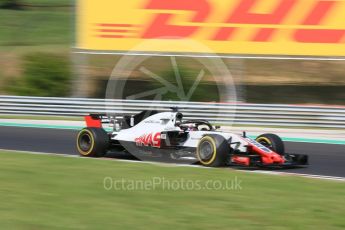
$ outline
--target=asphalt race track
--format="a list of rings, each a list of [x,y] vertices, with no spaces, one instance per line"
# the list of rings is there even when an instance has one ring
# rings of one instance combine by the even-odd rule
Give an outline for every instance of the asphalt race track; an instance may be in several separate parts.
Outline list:
[[[13,127],[0,127],[0,149],[16,150],[53,153],[62,154],[78,154],[75,145],[77,130],[49,129],[31,128]],[[286,151],[290,153],[299,153],[308,154],[310,159],[309,161],[310,165],[302,168],[287,169],[281,170],[288,172],[319,175],[341,177],[345,177],[345,145],[318,144],[314,143],[308,143],[286,142]]]

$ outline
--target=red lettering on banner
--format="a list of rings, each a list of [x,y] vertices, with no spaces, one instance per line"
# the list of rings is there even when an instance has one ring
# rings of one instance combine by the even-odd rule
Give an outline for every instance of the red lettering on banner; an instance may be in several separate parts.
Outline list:
[[[252,8],[257,4],[265,0],[241,0],[237,7],[235,9],[230,15],[226,23],[249,24],[281,24],[285,18],[297,1],[298,0],[280,0],[279,2],[272,12],[268,14],[251,13]],[[219,30],[214,37],[213,40],[229,40],[237,28],[228,28],[224,27]],[[254,40],[263,41],[267,41],[272,36],[276,29],[268,29],[264,28],[259,30],[255,36]]]
[[[270,40],[271,38],[271,37],[276,30],[277,29],[271,28],[263,28],[261,29],[257,32],[252,40],[258,42],[265,42]]]
[[[188,26],[174,25],[170,24],[170,21],[175,15],[171,13],[158,13],[141,37],[146,38],[170,37],[181,38],[185,38],[191,36],[195,31],[199,29],[199,26]],[[191,22],[204,22],[211,10],[211,7],[207,0],[174,0],[170,1],[158,0],[150,0],[148,4],[146,5],[145,9],[164,10],[179,10],[190,11],[194,14],[190,21]]]
[[[250,12],[254,5],[265,0],[242,0],[231,15],[228,20],[229,23],[253,24],[280,24],[282,21],[290,11],[294,5],[298,0],[280,0],[276,7],[271,13],[267,14],[252,13]]]
[[[272,40],[274,33],[279,32],[279,25],[283,24],[288,15],[299,14],[294,9],[300,0],[277,0],[270,13],[255,13],[254,9],[256,5],[262,4],[265,0],[238,0],[237,4],[229,14],[228,17],[224,23],[231,24],[240,24],[235,26],[225,26],[218,29],[215,34],[211,35],[211,40],[220,41],[225,41],[232,40],[234,34],[242,30],[241,24],[247,24],[254,25],[263,24],[262,28],[257,28],[252,38],[250,36],[247,41],[262,42],[268,42]],[[159,38],[185,38],[193,36],[194,33],[203,28],[203,26],[192,26],[174,25],[172,22],[177,13],[158,12],[154,15],[152,20],[142,34],[142,38],[146,39]],[[194,23],[203,23],[207,26],[206,20],[211,12],[212,6],[212,1],[206,0],[175,0],[171,1],[157,0],[150,0],[144,9],[157,10],[188,11],[191,15],[191,19],[185,22]],[[321,29],[312,27],[305,29],[293,29],[293,38],[295,42],[306,43],[341,43],[345,37],[345,30],[339,29]],[[306,16],[301,23],[301,25],[320,26],[327,17],[329,17],[333,9],[335,9],[340,2],[336,0],[314,0],[314,4]],[[264,25],[273,25],[278,28],[268,28]]]
[[[345,30],[327,29],[300,29],[295,32],[294,37],[296,41],[306,43],[340,43],[345,35]],[[338,2],[334,1],[318,1],[314,7],[308,15],[304,20],[302,24],[305,25],[318,25],[322,24],[322,20],[335,8]]]

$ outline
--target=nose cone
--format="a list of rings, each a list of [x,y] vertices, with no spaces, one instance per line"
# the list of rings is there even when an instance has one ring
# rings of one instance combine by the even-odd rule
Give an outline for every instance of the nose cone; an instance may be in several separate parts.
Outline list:
[[[264,164],[281,164],[285,162],[282,156],[276,153],[273,153],[268,156],[262,158]]]
[[[282,156],[278,154],[275,153],[271,155],[272,164],[273,163],[284,163],[284,160]]]

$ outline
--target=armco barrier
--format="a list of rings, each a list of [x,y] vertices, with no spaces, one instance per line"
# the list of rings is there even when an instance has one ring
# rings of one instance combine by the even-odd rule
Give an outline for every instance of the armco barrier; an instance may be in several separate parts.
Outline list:
[[[319,127],[345,129],[345,107],[341,106],[295,105],[272,104],[224,103],[213,103],[197,102],[163,101],[100,99],[78,98],[31,97],[11,96],[0,96],[0,114],[42,115],[51,116],[80,116],[91,113],[129,114],[134,113],[151,108],[163,111],[169,111],[171,107],[179,107],[187,119],[194,118],[206,119],[214,123],[225,124],[230,124],[268,126],[284,126],[307,127]]]

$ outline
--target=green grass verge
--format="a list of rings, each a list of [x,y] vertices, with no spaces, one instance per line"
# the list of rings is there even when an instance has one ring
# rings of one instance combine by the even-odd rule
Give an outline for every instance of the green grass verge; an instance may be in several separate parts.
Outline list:
[[[345,223],[343,217],[345,210],[345,184],[340,182],[325,181],[287,176],[275,176],[252,174],[225,169],[213,169],[178,167],[168,167],[156,165],[129,163],[123,162],[41,155],[34,155],[10,152],[1,152],[0,197],[0,229],[175,229],[345,229]],[[240,190],[164,190],[162,186],[156,186],[154,190],[149,191],[141,190],[132,191],[114,190],[106,191],[103,186],[104,177],[110,177],[114,179],[139,180],[149,181],[156,177],[164,178],[169,181],[185,179],[204,183],[208,180],[218,180],[222,182],[236,178],[242,181]]]
[[[33,6],[37,5],[42,6],[40,5],[47,6],[54,6],[69,5],[73,6],[74,5],[76,1],[74,0],[21,0],[21,3],[27,5],[33,5]]]
[[[59,44],[63,44],[69,46],[72,44],[73,38],[74,18],[72,10],[66,11],[36,10],[12,11],[14,10],[0,10],[1,17],[2,19],[0,27],[1,36],[0,37],[0,46],[34,46],[52,44],[56,45]]]

